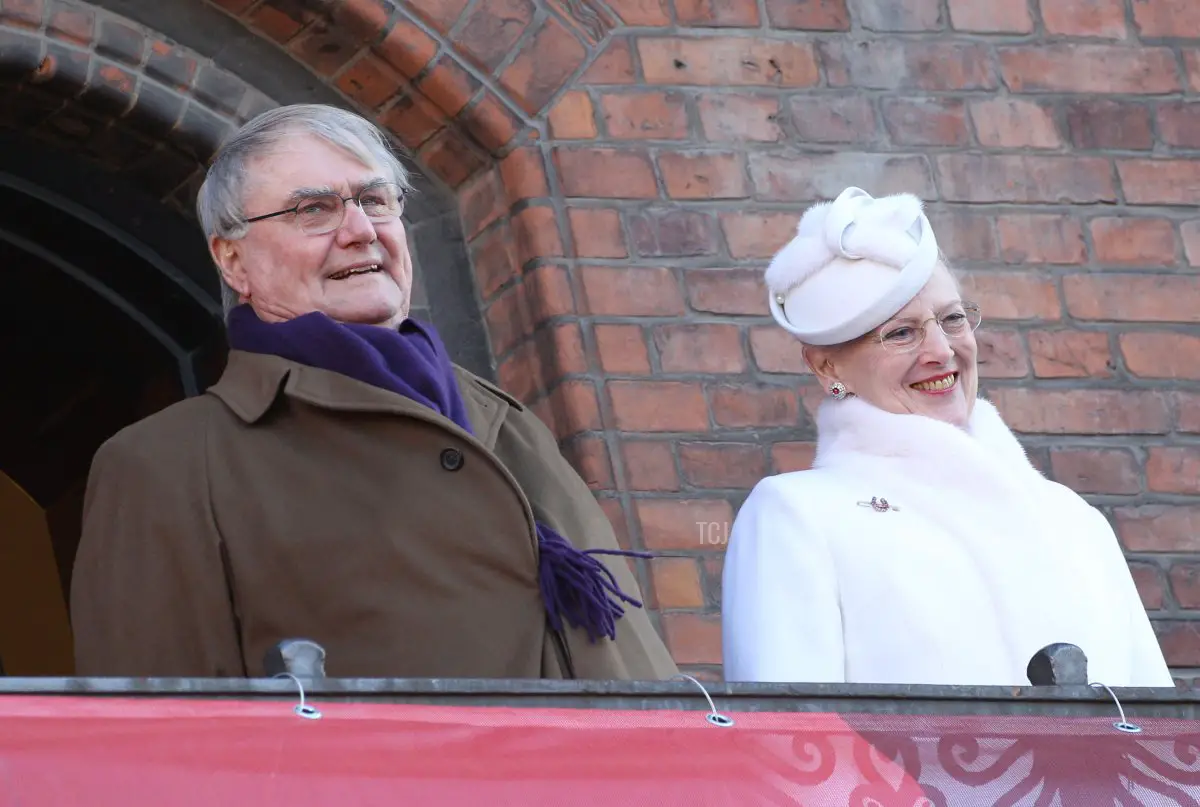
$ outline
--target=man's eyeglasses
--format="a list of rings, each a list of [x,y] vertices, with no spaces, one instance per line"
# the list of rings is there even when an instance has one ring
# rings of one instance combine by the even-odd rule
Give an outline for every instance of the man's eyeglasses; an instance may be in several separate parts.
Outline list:
[[[895,352],[908,352],[916,349],[924,342],[927,332],[927,326],[930,321],[935,321],[948,339],[960,338],[975,330],[981,322],[981,311],[979,305],[972,303],[963,303],[940,315],[923,321],[899,319],[888,322],[877,331],[877,338],[886,349]]]
[[[315,194],[304,198],[291,208],[246,219],[250,223],[288,214],[294,214],[296,223],[304,233],[315,235],[330,233],[340,227],[344,220],[347,203],[352,201],[357,204],[366,216],[373,221],[383,222],[400,217],[404,210],[404,198],[402,190],[396,183],[382,182],[368,185],[352,196],[344,197],[336,193]]]

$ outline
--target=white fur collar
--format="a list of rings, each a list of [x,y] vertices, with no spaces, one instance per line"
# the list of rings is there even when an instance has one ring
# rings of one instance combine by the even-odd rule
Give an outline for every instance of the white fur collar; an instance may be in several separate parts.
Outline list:
[[[1028,459],[1021,445],[1004,423],[994,405],[982,398],[976,401],[966,430],[929,417],[887,413],[855,396],[841,401],[824,400],[817,413],[818,443],[813,468],[837,467],[862,461],[896,460],[926,481],[954,488],[966,483],[984,484],[1006,488],[1035,488],[1046,481]]]

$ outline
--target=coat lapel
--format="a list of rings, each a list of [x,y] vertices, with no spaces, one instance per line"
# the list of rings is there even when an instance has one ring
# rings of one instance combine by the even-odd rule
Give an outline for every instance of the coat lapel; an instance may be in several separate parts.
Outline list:
[[[386,413],[421,419],[435,424],[463,438],[476,441],[489,451],[493,449],[506,413],[511,406],[520,406],[515,401],[461,368],[455,367],[456,379],[462,393],[474,435],[470,435],[450,419],[423,405],[397,394],[338,373],[304,365],[280,357],[232,350],[224,374],[208,391],[220,399],[243,421],[253,424],[263,417],[280,394],[330,411]]]

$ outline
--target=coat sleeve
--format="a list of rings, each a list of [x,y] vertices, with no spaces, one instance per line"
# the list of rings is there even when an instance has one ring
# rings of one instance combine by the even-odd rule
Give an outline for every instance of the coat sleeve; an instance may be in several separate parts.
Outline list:
[[[588,485],[561,453],[553,434],[530,410],[522,408],[511,413],[497,440],[496,452],[516,479],[529,501],[535,519],[556,532],[578,549],[621,550],[612,526]],[[616,642],[591,643],[580,630],[566,631],[577,678],[592,679],[665,680],[677,674],[678,668],[645,609],[622,603],[624,615],[616,621]],[[648,604],[624,556],[593,556],[612,572],[621,591],[648,606]]]
[[[759,482],[738,513],[730,533],[723,574],[722,630],[725,680],[730,681],[804,683],[845,682],[846,676],[839,590],[833,558],[820,532],[811,528],[776,476]]]
[[[71,608],[77,675],[131,677],[220,677],[245,675],[235,616],[230,601],[220,545],[209,506],[202,445],[189,445],[187,436],[170,445],[126,432],[105,443],[94,457],[85,497],[81,539],[72,576]]]

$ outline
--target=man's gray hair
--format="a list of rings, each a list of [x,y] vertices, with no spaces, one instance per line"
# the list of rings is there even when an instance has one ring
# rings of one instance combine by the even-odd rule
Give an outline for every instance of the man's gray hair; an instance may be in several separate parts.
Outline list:
[[[386,137],[373,123],[354,113],[334,106],[315,104],[295,104],[275,108],[254,117],[223,143],[213,160],[197,196],[196,211],[207,242],[214,236],[232,240],[244,237],[249,228],[243,206],[248,162],[266,154],[286,136],[294,134],[312,135],[347,152],[365,164],[383,166],[405,194],[412,189],[409,173],[392,149]],[[225,314],[238,304],[238,295],[218,273]]]

